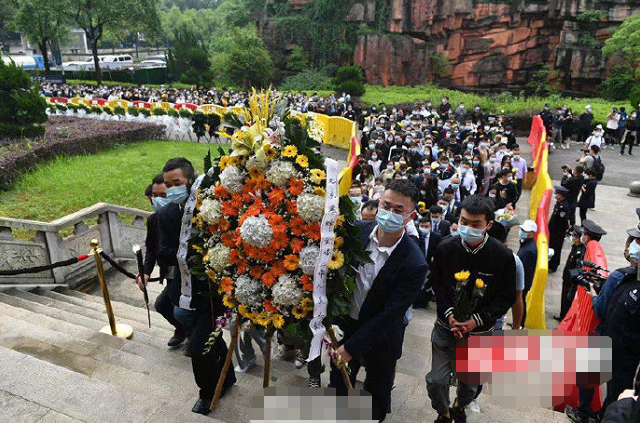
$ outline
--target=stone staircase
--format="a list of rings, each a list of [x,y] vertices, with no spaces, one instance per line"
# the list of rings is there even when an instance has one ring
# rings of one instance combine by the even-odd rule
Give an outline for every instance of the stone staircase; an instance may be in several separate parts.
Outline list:
[[[16,289],[0,290],[0,422],[228,422],[249,422],[250,399],[262,389],[263,360],[259,353],[256,365],[247,374],[237,374],[238,382],[225,396],[216,411],[208,416],[197,415],[190,411],[197,398],[197,388],[193,379],[190,360],[182,354],[182,348],[170,349],[165,344],[172,334],[172,327],[155,311],[151,311],[152,327],[148,328],[146,312],[140,305],[140,300],[114,295],[112,303],[117,322],[131,325],[135,331],[132,340],[119,339],[99,332],[108,322],[102,297],[58,287],[52,290],[37,288],[29,291]],[[393,397],[393,412],[386,420],[392,422],[428,422],[436,419],[426,397],[423,369],[413,368],[407,373],[399,367]],[[511,410],[496,405],[487,394],[480,397],[481,413],[470,413],[469,422],[563,422],[564,416],[544,409]],[[272,360],[272,386],[306,386],[307,368],[298,370],[289,362]],[[156,285],[150,293],[153,300],[161,287]],[[323,386],[328,384],[328,374],[323,373]],[[416,319],[426,318],[419,309]]]

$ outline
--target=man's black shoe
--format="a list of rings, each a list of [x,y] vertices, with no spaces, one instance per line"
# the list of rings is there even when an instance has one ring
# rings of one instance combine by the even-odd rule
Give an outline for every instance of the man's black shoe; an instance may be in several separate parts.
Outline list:
[[[589,423],[589,416],[585,416],[576,409],[569,405],[567,405],[565,409],[565,414],[569,419],[570,420],[575,423]]]
[[[465,423],[467,422],[466,415],[465,411],[463,407],[452,407],[454,408],[450,408],[450,415],[452,419],[453,422],[458,423]]]
[[[174,330],[174,334],[173,335],[170,339],[167,344],[170,347],[174,347],[182,343],[186,338],[185,334],[183,332],[176,330]]]
[[[210,412],[210,408],[212,400],[211,398],[199,398],[195,404],[192,409],[192,412],[204,415],[206,415]]]
[[[436,423],[449,423],[452,421],[451,418],[450,418],[443,416],[438,416],[438,418],[433,422]]]

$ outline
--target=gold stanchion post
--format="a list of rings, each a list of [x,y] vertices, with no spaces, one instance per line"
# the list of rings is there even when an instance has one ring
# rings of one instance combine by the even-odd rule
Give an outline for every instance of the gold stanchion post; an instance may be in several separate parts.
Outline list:
[[[93,255],[96,265],[99,281],[105,304],[107,314],[109,322],[109,326],[106,326],[99,331],[121,338],[130,339],[133,335],[133,330],[131,326],[124,324],[116,324],[115,318],[110,300],[110,298],[104,274],[104,270],[102,260],[100,254],[103,250],[99,248],[99,241],[96,239],[92,239],[90,243],[92,250],[91,255]]]

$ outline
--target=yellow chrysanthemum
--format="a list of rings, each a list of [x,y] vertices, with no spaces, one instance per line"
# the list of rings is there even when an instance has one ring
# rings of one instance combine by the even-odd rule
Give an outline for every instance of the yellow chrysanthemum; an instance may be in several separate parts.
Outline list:
[[[256,315],[254,320],[252,321],[255,323],[265,327],[269,324],[271,320],[269,316],[268,316],[266,312],[263,312]]]
[[[331,259],[328,264],[328,268],[332,270],[336,270],[341,268],[344,264],[344,255],[342,252],[338,251],[334,251]]]
[[[225,156],[220,157],[220,158],[218,166],[219,166],[221,170],[223,170],[227,167],[228,163],[228,158],[229,157]]]
[[[203,261],[204,263],[208,263],[209,261],[209,254],[210,250],[207,250],[207,251],[203,257]]]
[[[325,173],[323,170],[317,169],[312,169],[310,172],[310,178],[312,182],[316,184],[320,184],[326,177]]]
[[[252,179],[254,179],[260,176],[263,173],[257,168],[253,168],[249,169],[249,174]]]
[[[205,272],[208,277],[212,280],[215,280],[216,278],[216,273],[211,269],[206,269]]]
[[[461,282],[468,279],[470,276],[470,272],[468,271],[460,271],[462,272],[455,273],[454,278],[459,282]]]
[[[238,313],[243,316],[246,316],[247,312],[246,309],[247,311],[246,305],[242,304],[241,303],[238,307]]]
[[[300,319],[304,317],[308,313],[303,308],[296,306],[295,305],[292,309],[292,313],[293,315],[296,319]]]
[[[202,247],[199,246],[194,244],[194,245],[191,246],[193,250],[199,253],[202,253],[203,250]]]
[[[304,155],[298,155],[296,159],[296,164],[304,168],[306,168],[309,166],[308,157]]]
[[[344,238],[337,236],[334,240],[334,249],[338,249],[344,245]]]
[[[269,144],[265,144],[263,147],[263,151],[268,159],[271,160],[277,157],[277,150],[274,148]]]
[[[325,197],[326,193],[325,189],[321,187],[316,187],[314,190],[314,194],[323,197]]]
[[[238,156],[230,156],[228,159],[228,164],[236,166],[235,165],[239,164],[240,160],[240,157]]]
[[[418,201],[418,207],[420,211],[422,211],[426,209],[426,204],[424,202],[420,201],[419,203]]]
[[[223,303],[225,306],[226,307],[230,309],[234,308],[237,304],[233,298],[229,296],[225,295],[224,297],[223,295]]]
[[[297,149],[295,146],[291,145],[285,147],[282,153],[282,156],[286,157],[291,158],[295,157],[297,154]]]
[[[341,226],[344,222],[345,220],[344,215],[339,215],[336,222],[336,226]]]
[[[479,278],[475,280],[475,285],[477,289],[483,289],[485,285],[483,280]]]
[[[313,306],[313,301],[312,299],[307,297],[308,298],[305,298],[301,301],[300,306],[301,307],[305,310],[313,310],[314,304]]]
[[[278,329],[282,328],[284,324],[284,320],[283,316],[279,314],[276,314],[271,317],[271,322],[276,329]]]

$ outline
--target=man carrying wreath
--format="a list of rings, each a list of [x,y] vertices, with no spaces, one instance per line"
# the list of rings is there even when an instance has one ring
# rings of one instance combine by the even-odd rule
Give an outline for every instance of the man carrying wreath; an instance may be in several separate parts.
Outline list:
[[[469,335],[492,331],[497,319],[507,313],[516,299],[516,275],[515,262],[512,252],[499,241],[489,236],[487,232],[494,223],[494,206],[489,198],[477,194],[465,198],[461,205],[458,232],[460,237],[451,237],[442,241],[436,250],[432,266],[431,280],[437,306],[437,320],[431,337],[432,347],[432,369],[426,376],[427,390],[433,407],[438,413],[436,423],[457,422],[466,422],[465,407],[474,399],[478,386],[458,381],[457,397],[450,409],[449,389],[451,381],[451,371],[455,372],[456,348],[459,341]]]
[[[352,298],[350,312],[339,324],[344,333],[343,344],[336,350],[341,362],[347,362],[351,372],[351,383],[354,384],[357,373],[361,365],[366,368],[366,377],[363,388],[372,395],[372,418],[383,422],[390,403],[396,364],[401,355],[405,328],[404,317],[420,290],[428,269],[424,254],[420,249],[416,240],[404,229],[416,217],[417,187],[411,181],[399,179],[388,184],[380,200],[375,222],[358,222],[361,228],[360,234],[363,248],[370,253],[370,262],[359,264],[356,275],[356,288]],[[347,395],[347,390],[342,376],[332,362],[330,387],[336,387],[338,395]]]

